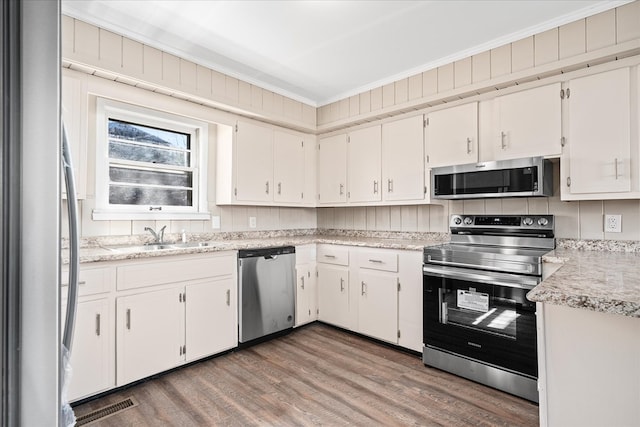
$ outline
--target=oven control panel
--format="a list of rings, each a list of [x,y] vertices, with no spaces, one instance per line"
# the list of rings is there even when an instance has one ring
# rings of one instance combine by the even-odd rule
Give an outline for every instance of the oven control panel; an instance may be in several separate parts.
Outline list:
[[[527,230],[527,229],[553,232],[554,228],[554,215],[475,215],[453,214],[450,220],[450,227],[451,231],[465,229],[471,231],[475,229]]]

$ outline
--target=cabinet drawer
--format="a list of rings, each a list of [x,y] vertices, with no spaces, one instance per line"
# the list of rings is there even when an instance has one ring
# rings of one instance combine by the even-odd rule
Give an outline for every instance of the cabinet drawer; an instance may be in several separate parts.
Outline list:
[[[179,259],[174,258],[161,261],[152,261],[129,264],[117,267],[117,290],[124,290],[171,283],[197,280],[207,278],[231,275],[237,270],[237,256],[233,255]]]
[[[397,253],[390,252],[368,251],[364,251],[359,254],[359,266],[363,268],[394,272],[398,272],[398,257]]]
[[[84,268],[81,266],[78,277],[79,285],[78,296],[83,296],[96,294],[110,291],[111,286],[113,282],[114,277],[112,268],[107,267],[97,268]],[[69,274],[68,267],[66,267],[62,270],[61,277],[62,286],[67,287],[69,282]],[[66,288],[62,291],[66,292]]]
[[[348,248],[330,245],[319,245],[317,252],[317,262],[332,264],[348,266],[349,264],[349,252]]]

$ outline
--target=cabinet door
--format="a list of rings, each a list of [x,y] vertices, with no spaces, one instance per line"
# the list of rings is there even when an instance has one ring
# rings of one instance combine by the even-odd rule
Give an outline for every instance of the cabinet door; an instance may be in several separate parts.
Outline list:
[[[428,159],[428,167],[434,167],[447,166],[478,162],[478,102],[471,103],[433,112],[427,115],[426,140]]]
[[[87,108],[85,76],[81,76],[67,70],[63,70],[61,84],[61,112],[71,152],[73,165],[73,169],[76,181],[76,199],[86,199],[86,159],[87,137]],[[66,198],[66,192],[64,184],[63,186],[63,198]],[[64,183],[64,177],[62,181]]]
[[[398,277],[394,274],[385,273],[360,268],[359,275],[360,282],[356,285],[360,287],[360,295],[358,307],[358,316],[359,332],[369,336],[393,343],[398,343]]]
[[[242,201],[268,202],[273,200],[273,130],[246,122],[238,122],[236,136],[236,201]]]
[[[68,399],[73,400],[92,395],[115,386],[114,372],[115,362],[112,351],[114,347],[109,343],[113,336],[110,325],[113,318],[109,314],[109,304],[107,298],[90,301],[78,302],[72,351],[70,363],[72,368],[72,375],[68,391]]]
[[[577,79],[570,80],[569,115],[569,133],[568,138],[570,185],[569,189],[572,194],[630,191],[631,185],[630,104],[630,73],[628,67]]]
[[[424,160],[423,115],[418,116],[383,124],[382,129],[382,179],[381,188],[384,200],[391,201],[414,201],[423,200],[425,196],[424,173],[425,169]]]
[[[321,139],[319,143],[318,166],[318,183],[319,201],[321,204],[326,203],[342,203],[346,202],[347,154],[347,138],[346,134],[338,135]]]
[[[321,321],[345,328],[349,328],[349,291],[348,268],[340,266],[324,264],[318,264],[318,303],[319,313],[318,317]]]
[[[400,332],[400,336],[398,339],[398,345],[415,351],[422,352],[423,332],[423,289],[422,252],[412,251],[399,251],[398,257],[399,265],[398,272],[399,270],[400,289],[398,293],[398,328]]]
[[[182,347],[184,342],[184,306],[180,301],[181,290],[177,289],[149,292],[117,298],[117,382],[118,386],[161,372],[176,366],[183,361]]]
[[[303,194],[305,187],[305,152],[303,140],[301,136],[276,130],[274,133],[274,201],[278,202],[295,203],[301,203],[303,199]]]
[[[358,202],[381,201],[381,125],[358,130],[350,133],[348,141],[348,200],[351,202]]]
[[[226,350],[237,347],[236,292],[236,287],[232,278],[214,280],[185,286],[186,299],[185,303],[186,351],[186,360],[191,361]]]
[[[561,100],[560,95],[561,83],[557,83],[545,86],[511,94],[496,98],[494,106],[497,117],[497,122],[495,139],[496,143],[495,155],[497,160],[533,156],[552,156],[561,154]]]
[[[296,266],[297,285],[296,292],[296,326],[302,325],[317,320],[317,291],[315,271],[313,264],[310,263]]]

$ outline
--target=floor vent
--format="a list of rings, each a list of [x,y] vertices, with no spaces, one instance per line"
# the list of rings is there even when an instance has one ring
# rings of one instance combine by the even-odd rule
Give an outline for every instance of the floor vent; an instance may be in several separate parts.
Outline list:
[[[133,398],[128,398],[121,401],[102,408],[96,410],[81,416],[77,417],[76,424],[74,424],[78,427],[79,426],[87,425],[94,422],[116,414],[120,412],[139,405]]]

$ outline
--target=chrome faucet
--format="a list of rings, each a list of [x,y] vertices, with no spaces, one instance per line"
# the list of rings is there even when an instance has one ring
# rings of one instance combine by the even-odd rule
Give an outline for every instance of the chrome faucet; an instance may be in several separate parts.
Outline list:
[[[166,226],[164,226],[156,233],[152,228],[148,227],[143,228],[145,231],[149,231],[153,236],[155,240],[154,243],[156,243],[160,244],[164,243],[164,232],[166,228]]]

